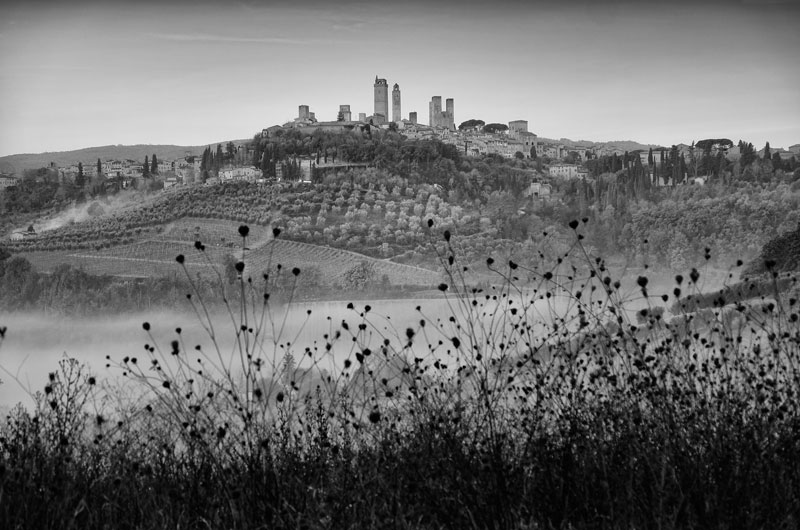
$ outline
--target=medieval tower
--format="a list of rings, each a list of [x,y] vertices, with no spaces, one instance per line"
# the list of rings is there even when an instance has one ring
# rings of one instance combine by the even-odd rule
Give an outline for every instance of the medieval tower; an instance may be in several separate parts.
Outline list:
[[[434,127],[439,126],[441,113],[441,96],[433,96],[431,101],[429,104],[429,126]]]
[[[442,109],[442,100],[441,96],[433,96],[429,105],[429,125],[432,127],[437,127],[446,128],[450,130],[455,130],[454,121],[454,100],[451,98],[446,99],[445,104],[445,110]]]
[[[392,96],[392,121],[396,123],[400,122],[402,120],[401,107],[401,94],[399,86],[396,82],[393,87]]]
[[[388,121],[389,117],[388,106],[388,84],[386,79],[380,79],[376,76],[374,87],[374,119],[376,123],[382,123]]]
[[[445,113],[446,123],[446,127],[451,130],[455,130],[454,121],[454,99],[449,97],[446,101],[446,109]]]

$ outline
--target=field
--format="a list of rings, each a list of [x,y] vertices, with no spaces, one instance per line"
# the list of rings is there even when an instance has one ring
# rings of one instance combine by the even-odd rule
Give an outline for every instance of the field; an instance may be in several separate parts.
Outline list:
[[[241,223],[233,221],[191,218],[186,218],[167,224],[159,234],[130,243],[97,250],[87,249],[27,252],[19,254],[28,259],[38,272],[51,272],[60,265],[67,264],[92,274],[128,277],[153,277],[170,275],[180,271],[175,259],[180,253],[186,257],[185,263],[191,273],[211,273],[211,266],[222,267],[228,254],[238,260],[241,256],[241,239],[236,232]],[[322,246],[273,238],[269,228],[253,225],[247,240],[246,262],[252,275],[259,275],[269,267],[279,264],[288,269],[297,267],[304,271],[314,267],[320,274],[320,281],[327,285],[341,284],[343,274],[363,261],[373,264],[374,279],[381,280],[385,276],[392,285],[434,286],[437,282],[438,274],[431,270],[376,259],[353,252]],[[206,247],[202,253],[195,248],[194,241],[199,239]]]
[[[179,241],[193,243],[199,240],[207,246],[220,246],[237,248],[241,246],[241,239],[237,231],[242,223],[235,221],[186,217],[165,225],[163,230],[155,239],[167,241]],[[247,243],[249,248],[255,248],[261,246],[272,239],[271,228],[258,225],[248,224],[249,232]]]
[[[259,249],[250,253],[247,261],[257,270],[266,270],[270,264],[280,264],[285,267],[299,267],[301,270],[309,265],[318,268],[326,282],[340,284],[345,273],[354,266],[363,261],[373,264],[375,279],[381,279],[385,274],[391,284],[398,285],[420,285],[431,286],[436,284],[439,276],[436,272],[418,267],[371,258],[354,252],[294,241],[274,240]]]

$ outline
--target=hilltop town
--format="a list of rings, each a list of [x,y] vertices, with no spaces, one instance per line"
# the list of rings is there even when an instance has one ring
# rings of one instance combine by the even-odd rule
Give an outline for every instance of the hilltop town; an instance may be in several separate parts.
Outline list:
[[[638,144],[634,142],[597,142],[546,139],[529,130],[529,120],[517,119],[502,125],[472,118],[456,125],[454,98],[447,98],[443,109],[441,96],[432,96],[429,104],[427,124],[420,123],[418,113],[413,111],[403,118],[400,84],[394,83],[390,96],[388,80],[375,76],[373,112],[353,114],[350,104],[340,104],[335,121],[319,121],[309,105],[299,104],[297,117],[288,122],[267,127],[250,143],[232,142],[217,145],[213,153],[210,146],[202,153],[186,151],[183,156],[162,160],[153,155],[142,160],[123,159],[83,160],[65,166],[50,162],[48,168],[62,179],[83,183],[95,192],[137,188],[164,189],[183,184],[235,181],[259,182],[271,177],[281,181],[286,166],[280,163],[269,175],[265,171],[263,155],[257,161],[255,139],[270,139],[294,130],[304,134],[366,132],[376,129],[395,132],[410,140],[436,140],[455,147],[465,156],[497,155],[507,159],[535,160],[540,174],[567,179],[592,179],[601,172],[592,170],[590,161],[606,157],[618,157],[623,168],[635,165],[637,160],[645,167],[660,167],[666,160],[677,167],[676,181],[703,183],[708,175],[688,167],[704,157],[724,157],[730,164],[742,157],[742,146],[725,139],[712,140],[690,145],[683,143],[669,147]],[[290,162],[294,167],[293,178],[309,182],[316,169],[348,167],[346,163],[321,161],[312,156],[294,156]],[[773,149],[770,154],[775,164],[780,163],[792,171],[800,154],[800,143],[785,149]],[[0,168],[0,190],[14,185],[22,175]],[[654,175],[654,185],[664,185],[666,179]],[[756,154],[763,156],[764,148]]]

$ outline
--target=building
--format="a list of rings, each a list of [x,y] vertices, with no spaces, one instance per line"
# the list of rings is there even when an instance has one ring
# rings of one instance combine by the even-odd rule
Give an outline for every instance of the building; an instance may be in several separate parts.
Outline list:
[[[532,182],[530,185],[522,194],[526,197],[532,197],[538,199],[545,199],[550,198],[552,192],[552,188],[550,184],[538,182]]]
[[[525,120],[515,120],[508,123],[509,129],[508,134],[515,138],[519,136],[519,133],[528,132],[528,122]]]
[[[364,112],[360,113],[359,114],[359,122],[365,123],[366,121],[366,113],[362,113]]]
[[[262,130],[261,137],[264,138],[269,138],[275,135],[278,131],[282,131],[283,127],[279,125],[273,125],[273,126],[263,129]]]
[[[522,151],[526,158],[531,158],[531,152],[537,150],[538,142],[538,138],[536,134],[530,132],[524,131],[520,131],[517,137],[518,141],[524,145]]]
[[[241,167],[227,168],[220,171],[219,176],[220,181],[243,181],[254,182],[261,172],[253,166],[249,166],[245,167]]]
[[[376,76],[374,86],[374,109],[373,120],[376,124],[388,121],[389,114],[388,105],[388,84],[386,79],[381,79]]]
[[[439,120],[441,113],[441,96],[433,96],[429,104],[429,126],[434,127],[439,126]]]
[[[417,112],[410,112],[409,115],[409,122],[416,125],[418,122]]]
[[[447,121],[448,128],[452,131],[456,130],[455,129],[454,122],[454,98],[447,98],[446,103],[445,118]]]
[[[560,177],[570,179],[577,178],[578,174],[579,166],[572,164],[552,164],[549,169],[549,175],[556,177]]]
[[[433,96],[429,105],[429,125],[432,127],[436,127],[445,128],[451,130],[455,130],[454,121],[454,101],[451,97],[446,100],[446,106],[444,111],[442,111],[442,100],[441,96]]]
[[[392,96],[392,122],[398,123],[402,121],[401,104],[401,94],[399,86],[396,82],[393,87]]]
[[[174,170],[174,167],[173,162],[162,161],[158,161],[157,167],[159,174],[163,174]]]
[[[293,127],[302,127],[317,122],[314,112],[310,112],[309,105],[299,105],[298,110],[298,117],[291,122],[284,124],[284,126]]]
[[[310,115],[310,109],[308,105],[299,105],[298,119],[302,120],[305,119],[309,119]]]
[[[14,176],[5,174],[0,174],[0,189],[4,189],[8,187],[15,186],[18,180]]]
[[[352,121],[352,116],[351,112],[350,105],[339,105],[339,114],[341,118],[341,121],[345,121],[348,122]]]

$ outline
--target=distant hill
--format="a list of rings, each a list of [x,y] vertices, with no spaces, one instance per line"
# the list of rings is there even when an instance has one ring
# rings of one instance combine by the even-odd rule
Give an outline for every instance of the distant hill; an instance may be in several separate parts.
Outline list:
[[[0,167],[6,168],[13,167],[16,173],[20,174],[26,169],[35,169],[48,166],[52,162],[61,167],[72,165],[82,162],[84,164],[95,163],[98,158],[102,160],[123,160],[127,159],[143,161],[145,156],[151,157],[155,153],[159,160],[173,160],[187,155],[185,154],[201,155],[204,149],[210,145],[215,150],[217,143],[224,145],[231,140],[236,146],[251,142],[251,138],[250,139],[228,140],[200,146],[158,145],[145,144],[133,145],[112,145],[93,147],[70,151],[37,153],[38,154],[17,154],[0,157]]]
[[[661,147],[657,144],[644,144],[630,140],[622,140],[602,142],[583,140],[572,140],[567,138],[553,139],[539,137],[538,141],[547,143],[560,144],[568,147],[578,145],[590,147],[599,147],[603,146],[610,147],[616,147],[625,151],[648,150],[652,147],[654,149]]]

